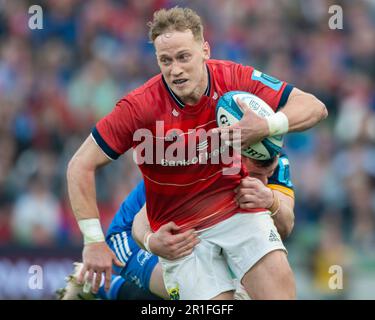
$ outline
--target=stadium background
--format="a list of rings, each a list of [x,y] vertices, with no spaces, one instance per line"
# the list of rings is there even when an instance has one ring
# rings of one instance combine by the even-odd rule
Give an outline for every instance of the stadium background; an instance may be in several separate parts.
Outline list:
[[[296,189],[296,222],[294,231],[287,243],[290,261],[297,280],[298,297],[302,299],[375,299],[375,86],[375,1],[275,0],[241,0],[171,1],[163,0],[93,1],[73,0],[40,2],[13,0],[0,1],[0,299],[52,299],[54,290],[64,284],[64,277],[71,269],[71,262],[80,258],[82,241],[68,204],[65,177],[67,162],[98,119],[109,112],[119,98],[158,72],[152,45],[148,43],[146,22],[150,20],[155,9],[177,5],[193,7],[202,17],[205,25],[205,36],[211,45],[213,58],[233,60],[250,65],[317,95],[329,108],[329,118],[315,128],[304,133],[287,135],[286,144],[292,166],[292,176]],[[108,224],[118,205],[140,178],[130,153],[98,173],[97,181],[98,199],[104,226]],[[330,30],[328,7],[333,4],[342,5],[344,16],[344,30]],[[28,29],[28,7],[39,3],[43,9],[43,30]],[[343,290],[329,290],[329,269],[334,264],[344,268]],[[28,285],[32,272],[30,265],[41,265],[43,269],[43,290],[31,290]]]

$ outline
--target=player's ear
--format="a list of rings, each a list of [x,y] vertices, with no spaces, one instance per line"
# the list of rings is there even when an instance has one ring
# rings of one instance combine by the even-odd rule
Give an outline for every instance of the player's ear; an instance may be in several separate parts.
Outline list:
[[[208,42],[206,41],[204,41],[203,46],[204,60],[206,60],[210,59],[210,47]]]

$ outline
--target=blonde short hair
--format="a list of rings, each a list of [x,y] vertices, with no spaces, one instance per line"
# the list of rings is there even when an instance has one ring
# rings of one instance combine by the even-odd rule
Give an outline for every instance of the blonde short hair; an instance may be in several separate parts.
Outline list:
[[[155,12],[153,16],[153,21],[151,21],[147,24],[149,28],[149,37],[152,44],[158,36],[164,33],[172,31],[182,31],[191,30],[195,39],[198,41],[203,41],[203,27],[201,19],[199,15],[194,11],[188,8],[181,8],[176,6],[176,7],[169,9],[162,9]]]

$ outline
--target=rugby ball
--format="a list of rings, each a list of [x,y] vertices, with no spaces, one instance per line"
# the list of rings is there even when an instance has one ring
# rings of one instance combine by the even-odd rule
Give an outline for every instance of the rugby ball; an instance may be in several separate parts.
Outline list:
[[[219,127],[225,127],[233,125],[241,119],[243,115],[241,108],[237,104],[237,98],[242,101],[253,111],[260,117],[267,117],[275,113],[270,106],[264,101],[258,97],[247,92],[239,91],[231,91],[224,94],[219,100],[216,106],[216,120]],[[272,158],[280,152],[283,145],[283,135],[268,137],[257,143],[250,146],[246,149],[241,150],[242,155],[257,160],[267,160]]]

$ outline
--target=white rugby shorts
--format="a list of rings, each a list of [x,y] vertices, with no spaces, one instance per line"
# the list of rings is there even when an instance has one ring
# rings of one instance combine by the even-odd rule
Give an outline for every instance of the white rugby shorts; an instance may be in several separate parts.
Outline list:
[[[239,213],[214,226],[198,232],[201,241],[190,255],[181,259],[172,261],[160,258],[163,271],[164,282],[171,299],[192,300],[198,299],[205,300],[211,299],[223,292],[235,290],[236,286],[229,268],[237,279],[242,279],[246,272],[264,256],[271,251],[280,250],[287,252],[277,231],[269,212],[254,213]]]

